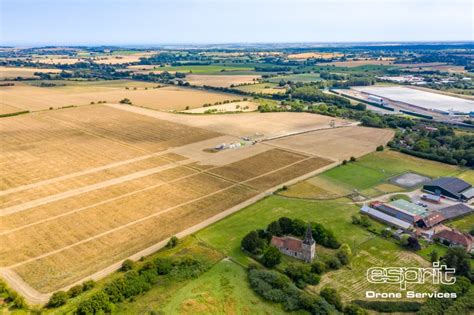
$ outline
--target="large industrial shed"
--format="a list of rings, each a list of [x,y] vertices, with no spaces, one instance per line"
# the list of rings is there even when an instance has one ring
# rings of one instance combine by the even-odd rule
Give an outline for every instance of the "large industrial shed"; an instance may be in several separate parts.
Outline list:
[[[409,223],[402,220],[396,218],[383,212],[377,210],[366,205],[365,205],[360,209],[362,214],[366,214],[375,219],[382,222],[397,228],[400,228],[404,230],[408,230],[412,225]]]
[[[474,187],[470,184],[458,178],[454,177],[441,177],[423,186],[423,190],[435,195],[440,195],[452,199],[460,201],[468,201],[474,197]]]

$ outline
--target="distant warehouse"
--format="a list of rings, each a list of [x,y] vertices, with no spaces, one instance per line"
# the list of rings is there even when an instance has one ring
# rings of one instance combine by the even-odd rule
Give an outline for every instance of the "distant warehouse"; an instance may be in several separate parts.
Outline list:
[[[470,184],[458,178],[454,177],[441,177],[423,186],[423,190],[435,195],[439,195],[451,199],[459,201],[468,201],[474,197],[474,187]]]

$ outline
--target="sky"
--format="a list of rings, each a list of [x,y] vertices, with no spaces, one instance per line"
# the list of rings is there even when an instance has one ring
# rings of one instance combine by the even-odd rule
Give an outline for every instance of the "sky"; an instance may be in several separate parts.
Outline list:
[[[387,42],[412,41],[459,41],[474,40],[474,0],[0,0],[0,45],[141,45],[225,43],[320,42]]]

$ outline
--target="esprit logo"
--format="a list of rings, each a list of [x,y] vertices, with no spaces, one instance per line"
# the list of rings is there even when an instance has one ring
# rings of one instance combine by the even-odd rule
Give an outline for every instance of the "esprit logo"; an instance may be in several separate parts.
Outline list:
[[[433,267],[428,268],[406,267],[372,267],[367,270],[367,280],[371,283],[378,283],[399,284],[401,290],[406,290],[407,284],[422,284],[430,281],[434,284],[442,284],[451,285],[455,283],[456,279],[454,276],[455,268],[449,268],[445,265],[442,265],[438,262],[433,262]]]

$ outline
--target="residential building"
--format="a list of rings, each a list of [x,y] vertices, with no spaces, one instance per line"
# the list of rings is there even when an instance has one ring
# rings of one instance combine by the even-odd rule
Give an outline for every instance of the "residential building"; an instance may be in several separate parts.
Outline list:
[[[433,236],[435,240],[437,239],[443,243],[446,243],[450,245],[448,246],[460,246],[466,249],[467,252],[471,253],[473,250],[472,243],[473,245],[473,239],[471,235],[462,233],[458,231],[453,229],[451,230],[448,229],[446,230],[441,231]]]

